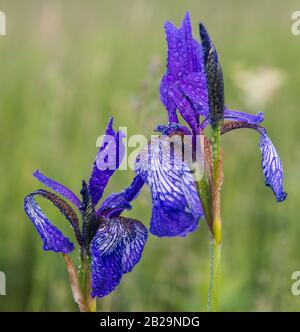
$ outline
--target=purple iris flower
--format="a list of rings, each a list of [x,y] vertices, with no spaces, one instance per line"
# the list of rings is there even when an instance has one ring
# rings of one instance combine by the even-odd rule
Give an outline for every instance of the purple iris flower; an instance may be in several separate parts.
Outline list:
[[[266,185],[272,189],[278,202],[283,201],[287,195],[283,189],[283,180],[282,163],[275,148],[267,134],[265,129],[259,125],[264,119],[263,112],[255,115],[228,109],[224,104],[224,92],[222,71],[215,48],[204,26],[200,24],[201,45],[193,37],[189,14],[187,13],[179,28],[175,27],[172,23],[166,21],[165,28],[168,49],[167,54],[167,69],[161,81],[160,90],[161,100],[167,111],[169,121],[168,125],[159,125],[156,130],[164,134],[150,143],[140,154],[136,163],[136,173],[149,185],[152,195],[153,207],[150,225],[150,232],[158,236],[184,236],[196,229],[199,221],[203,215],[201,204],[189,163],[182,160],[175,148],[172,158],[166,157],[166,147],[174,133],[182,136],[191,135],[194,142],[196,135],[203,135],[206,126],[222,126],[224,120],[230,120],[225,122],[222,133],[238,128],[253,128],[260,134],[260,146],[262,157],[262,166]],[[178,112],[189,126],[187,127],[179,123]],[[172,162],[176,164],[177,168],[163,167],[168,163],[171,167]]]
[[[37,196],[44,197],[53,203],[72,225],[76,238],[81,250],[81,254],[87,255],[91,263],[92,286],[91,297],[102,297],[112,292],[119,283],[123,274],[130,272],[139,261],[147,238],[147,230],[143,224],[137,220],[120,216],[124,209],[131,209],[130,202],[136,198],[144,182],[137,175],[130,186],[119,193],[112,194],[105,199],[97,210],[96,207],[110,178],[119,166],[124,156],[124,147],[122,141],[123,133],[118,130],[117,134],[113,129],[113,120],[111,119],[108,124],[105,137],[110,139],[104,140],[97,154],[88,184],[83,180],[81,192],[82,199],[80,199],[68,188],[37,171],[33,174],[35,178],[56,193],[41,189],[36,191],[25,197],[24,206],[27,215],[38,232],[43,242],[43,249],[66,254],[74,251],[74,244],[57,228],[53,225],[42,211],[36,200]],[[97,167],[103,162],[107,161],[108,156],[114,163],[107,168]],[[80,213],[82,221],[81,225],[73,206]]]

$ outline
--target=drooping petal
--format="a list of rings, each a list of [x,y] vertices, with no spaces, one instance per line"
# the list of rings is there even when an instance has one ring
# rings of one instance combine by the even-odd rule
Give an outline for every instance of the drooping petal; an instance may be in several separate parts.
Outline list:
[[[44,190],[38,190],[25,197],[24,204],[24,209],[27,215],[35,227],[39,234],[43,242],[43,249],[56,252],[69,253],[74,250],[74,246],[67,237],[64,236],[61,231],[54,226],[45,215],[35,200],[35,196],[41,196],[49,200],[56,206],[54,199],[60,199],[56,195]],[[65,217],[69,220],[70,210],[69,213],[63,213]],[[63,211],[60,209],[61,213]]]
[[[163,136],[152,141],[141,153],[138,157],[136,163],[136,173],[142,177],[149,186],[151,191],[153,206],[150,224],[150,232],[155,235],[160,237],[165,236],[184,236],[195,230],[198,225],[199,220],[203,215],[201,204],[197,192],[192,173],[187,163],[182,158],[178,151],[170,149],[170,137]],[[174,144],[174,135],[172,141]]]
[[[275,147],[270,139],[267,135],[262,133],[260,136],[260,140],[259,142],[262,155],[262,166],[265,179],[265,184],[271,188],[274,193],[277,202],[280,202],[286,199],[287,195],[283,189],[283,174],[282,163],[278,154]]]
[[[124,209],[130,210],[132,208],[130,202],[136,199],[141,189],[144,184],[144,180],[140,176],[136,176],[133,180],[129,187],[128,187],[119,193],[114,193],[108,196],[103,202],[100,207],[97,211],[97,216],[104,215],[107,217],[115,217],[120,215]]]
[[[102,220],[98,230],[91,244],[91,250],[92,286],[92,297],[103,297],[113,291],[120,282],[122,275],[131,271],[135,265],[139,262],[147,239],[147,230],[143,224],[136,220],[121,217]]]
[[[46,186],[65,198],[72,203],[78,208],[80,207],[80,201],[78,197],[69,189],[61,184],[45,176],[43,173],[38,170],[37,170],[32,174],[35,178]]]
[[[125,135],[119,130],[116,134],[113,128],[113,118],[111,118],[106,129],[105,138],[103,143],[99,150],[94,163],[92,172],[89,183],[89,189],[92,197],[92,201],[95,206],[101,198],[103,194],[105,188],[110,178],[116,169],[118,169],[123,159],[124,155],[125,148],[122,139]],[[108,158],[111,162],[107,162]],[[100,165],[105,167],[100,167]]]
[[[207,87],[208,91],[210,122],[211,126],[214,128],[222,125],[224,117],[224,88],[223,75],[221,67],[215,47],[210,38],[208,34],[204,25],[200,23],[200,36],[202,41],[203,55],[203,59],[205,67]]]
[[[277,151],[269,137],[267,136],[266,129],[261,126],[257,124],[253,124],[245,122],[230,121],[224,124],[220,131],[222,135],[229,132],[233,130],[245,128],[248,129],[253,129],[257,131],[260,135],[259,145],[261,150],[262,158],[262,166],[266,185],[271,188],[276,198],[276,202],[280,202],[286,199],[287,195],[283,189],[283,174],[282,163]]]

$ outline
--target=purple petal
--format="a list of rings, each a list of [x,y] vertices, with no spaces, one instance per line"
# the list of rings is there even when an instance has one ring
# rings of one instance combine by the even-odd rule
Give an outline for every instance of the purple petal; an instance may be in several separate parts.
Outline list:
[[[184,76],[188,76],[190,73],[203,71],[202,58],[202,49],[198,42],[193,39],[192,33],[192,29],[190,20],[188,12],[182,22],[180,29],[177,29],[171,22],[166,22],[165,27],[166,37],[168,46],[167,67],[167,71],[169,75],[169,82],[175,83],[176,80],[181,80]]]
[[[69,189],[61,184],[47,177],[38,170],[37,170],[32,174],[35,178],[46,186],[65,198],[72,203],[78,208],[80,207],[80,201],[78,197]]]
[[[282,164],[279,156],[272,142],[268,136],[267,137],[266,129],[258,124],[253,124],[245,122],[232,121],[224,124],[221,130],[222,135],[230,131],[243,128],[256,130],[260,135],[260,139],[259,143],[261,151],[262,157],[262,166],[265,179],[265,184],[272,189],[275,195],[277,203],[286,199],[287,195],[283,189],[283,175]]]
[[[39,195],[51,200],[46,194],[44,193],[48,191],[39,190],[32,193],[25,197],[24,204],[24,208],[27,215],[35,227],[39,234],[43,242],[43,249],[56,252],[69,253],[74,250],[74,246],[67,237],[64,236],[61,231],[56,228],[43,213],[38,205],[35,200],[35,196]]]
[[[271,188],[274,193],[276,197],[276,201],[280,202],[286,199],[287,195],[283,189],[283,176],[282,163],[278,154],[273,144],[270,139],[266,134],[262,133],[260,136],[260,140],[259,142],[262,155],[262,166],[265,179],[265,184]]]
[[[136,199],[144,183],[143,179],[139,176],[136,176],[130,186],[125,189],[119,193],[114,193],[110,195],[105,199],[100,207],[97,212],[97,216],[104,215],[107,217],[114,217],[118,216],[122,213],[124,209],[130,210],[132,208],[130,202]]]
[[[167,74],[165,74],[162,79],[161,81],[160,88],[160,97],[162,102],[166,109],[167,109],[168,113],[169,122],[176,123],[178,123],[178,118],[176,112],[177,108],[176,105],[171,99],[168,95],[168,93],[170,85],[169,78],[168,80],[169,75]]]
[[[170,141],[168,137],[163,136],[155,140],[141,152],[136,162],[136,173],[141,176],[150,187],[153,205],[152,214],[150,225],[150,232],[155,235],[160,237],[165,236],[183,236],[195,230],[198,224],[199,220],[203,215],[200,201],[197,192],[192,173],[188,166],[179,156],[177,151],[170,155]]]
[[[224,119],[233,121],[242,122],[246,124],[255,125],[260,123],[264,120],[264,116],[263,112],[260,112],[255,115],[243,112],[232,110],[230,110],[225,107],[224,114]],[[210,120],[208,116],[207,118],[205,118],[201,124],[201,129],[205,129],[210,122]]]
[[[184,75],[188,75],[191,69],[189,65],[188,52],[186,45],[185,36],[180,29],[178,29],[170,22],[166,22],[165,26],[165,30],[168,47],[167,58],[167,65],[168,75],[167,79],[168,83],[173,83],[177,81],[175,80],[180,80]]]
[[[194,101],[193,99],[191,104],[195,104],[199,113],[203,113],[207,110],[202,108],[201,104],[207,105],[205,97],[206,88],[204,68],[202,62],[202,49],[200,44],[192,38],[192,29],[188,12],[178,30],[171,22],[166,22],[165,27],[166,37],[168,46],[167,67],[167,71],[163,77],[161,82],[160,91],[161,100],[168,112],[169,116],[169,122],[178,122],[176,114],[177,107],[182,113],[182,107],[179,107],[178,100],[180,101],[186,93],[188,97],[194,92],[193,96],[197,95]],[[189,109],[190,117],[196,117],[197,114],[194,114],[194,110]],[[180,90],[180,95],[175,96],[175,100],[172,94],[176,94],[176,90]],[[193,122],[197,122],[196,118]]]
[[[260,112],[255,115],[238,111],[232,110],[225,108],[224,115],[224,119],[227,120],[239,121],[246,122],[252,124],[257,124],[261,123],[264,119],[264,115],[263,112]]]
[[[209,112],[208,97],[208,93],[206,83],[206,78],[203,72],[197,72],[190,75],[182,79],[180,83],[178,83],[179,88],[186,97],[191,101],[193,105],[193,109],[195,110],[196,114],[204,116],[208,116]]]
[[[132,219],[119,217],[119,218],[106,219],[102,221],[96,234],[91,244],[91,257],[92,279],[92,297],[104,297],[115,289],[120,282],[122,275],[131,271],[135,265],[139,262],[147,239],[147,230],[143,224],[136,220]]]
[[[101,147],[100,147],[94,163],[92,172],[89,183],[89,188],[94,206],[98,203],[102,196],[105,188],[110,178],[117,168],[118,169],[124,157],[125,149],[122,139],[125,135],[119,130],[116,134],[113,128],[113,118],[111,118],[109,122],[105,133],[106,137]],[[107,167],[103,169],[99,165],[107,165]],[[112,164],[106,162],[108,157]]]
[[[195,112],[192,105],[192,102],[188,100],[184,94],[179,90],[177,86],[171,86],[169,90],[169,95],[176,105],[180,113],[184,120],[188,123],[191,128],[193,132],[197,134],[198,132],[197,127],[198,129],[198,122],[199,116],[194,114],[196,113]]]
[[[190,73],[201,70],[202,69],[202,65],[201,61],[199,61],[201,58],[201,53],[202,51],[200,46],[193,38],[192,31],[192,27],[190,19],[189,14],[187,11],[184,19],[181,24],[180,31],[181,33],[185,51],[187,56],[185,60],[186,60],[186,70]]]
[[[184,135],[192,135],[192,134],[188,128],[178,123],[170,123],[167,125],[160,125],[155,128],[155,131],[168,136],[176,133],[180,133]]]

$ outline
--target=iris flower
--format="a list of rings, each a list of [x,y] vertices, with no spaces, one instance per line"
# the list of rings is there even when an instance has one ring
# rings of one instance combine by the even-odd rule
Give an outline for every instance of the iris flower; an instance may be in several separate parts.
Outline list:
[[[184,236],[196,230],[200,219],[204,216],[203,198],[197,191],[197,184],[194,180],[191,164],[181,158],[177,148],[173,152],[172,163],[176,165],[175,169],[171,165],[166,146],[170,143],[172,136],[176,134],[182,136],[191,135],[193,143],[204,134],[204,130],[209,124],[212,128],[219,127],[222,135],[236,128],[250,128],[256,130],[260,136],[259,142],[262,158],[262,166],[266,185],[272,189],[278,202],[283,201],[287,195],[283,189],[283,179],[282,164],[278,154],[265,129],[259,125],[264,119],[263,112],[255,115],[228,109],[224,104],[224,92],[222,71],[215,48],[204,26],[200,23],[201,44],[193,38],[189,13],[187,13],[179,28],[169,22],[165,22],[165,30],[168,49],[167,54],[167,69],[161,81],[160,94],[161,100],[167,111],[169,121],[167,125],[161,125],[156,128],[162,135],[150,143],[141,153],[136,162],[136,172],[149,185],[152,196],[153,206],[149,232],[158,236]],[[205,138],[206,146],[202,148],[205,166],[212,168],[209,152],[211,145],[210,140]],[[183,125],[179,122],[178,114],[184,119],[188,126]],[[164,167],[169,161],[170,167]]]
[[[82,263],[90,265],[91,273],[91,297],[103,297],[113,291],[120,282],[122,275],[131,271],[140,260],[147,237],[147,230],[143,224],[137,220],[120,216],[123,210],[131,208],[130,202],[137,196],[143,183],[138,177],[133,180],[132,184],[121,192],[109,195],[97,209],[97,205],[101,198],[109,180],[119,166],[124,156],[124,147],[122,141],[123,133],[119,131],[116,133],[113,128],[113,118],[108,123],[104,140],[96,156],[89,182],[82,181],[81,200],[68,188],[37,171],[32,175],[53,192],[44,189],[40,189],[26,196],[24,203],[25,212],[41,237],[44,250],[70,254],[74,249],[74,244],[56,227],[50,221],[42,211],[35,199],[39,196],[45,198],[53,204],[70,223],[74,231],[76,239],[80,248]],[[77,213],[81,214],[82,224],[78,220]],[[106,169],[102,164],[107,165]]]

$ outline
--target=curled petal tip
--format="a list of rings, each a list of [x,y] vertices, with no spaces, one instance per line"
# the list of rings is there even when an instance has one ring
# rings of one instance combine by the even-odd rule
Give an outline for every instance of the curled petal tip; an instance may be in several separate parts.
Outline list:
[[[259,122],[256,123],[260,123],[264,121],[264,113],[262,112],[260,112],[256,115],[259,117]]]
[[[276,197],[276,200],[278,203],[283,201],[287,198],[288,194],[286,192],[282,192],[281,194]]]

